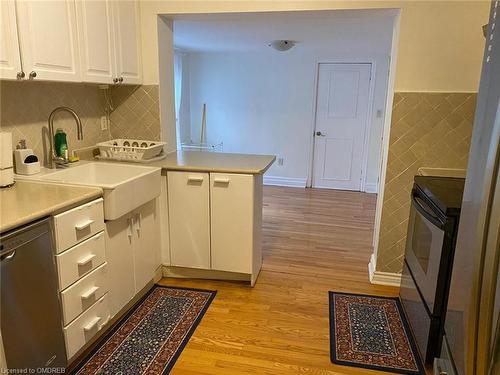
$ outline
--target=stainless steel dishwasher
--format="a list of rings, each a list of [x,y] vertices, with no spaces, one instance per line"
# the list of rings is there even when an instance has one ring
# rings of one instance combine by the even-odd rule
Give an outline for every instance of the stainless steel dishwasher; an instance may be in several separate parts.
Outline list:
[[[59,299],[57,278],[50,223],[49,219],[45,219],[7,233],[0,238],[0,260],[1,300],[0,311],[2,339],[8,368],[13,369],[45,368],[65,367],[67,362]]]

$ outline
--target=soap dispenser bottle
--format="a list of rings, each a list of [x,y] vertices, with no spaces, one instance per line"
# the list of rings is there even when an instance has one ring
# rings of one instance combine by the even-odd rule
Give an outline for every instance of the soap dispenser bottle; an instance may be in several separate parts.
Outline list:
[[[68,153],[67,136],[63,129],[59,128],[58,128],[55,135],[54,136],[54,140],[56,155],[65,159],[66,161],[68,158]]]

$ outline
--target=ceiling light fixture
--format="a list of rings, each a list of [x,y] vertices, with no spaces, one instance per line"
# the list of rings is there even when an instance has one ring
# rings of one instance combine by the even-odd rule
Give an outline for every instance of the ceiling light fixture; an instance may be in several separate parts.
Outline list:
[[[296,42],[289,40],[274,40],[268,45],[271,47],[276,50],[281,52],[290,50],[291,48],[295,46]]]

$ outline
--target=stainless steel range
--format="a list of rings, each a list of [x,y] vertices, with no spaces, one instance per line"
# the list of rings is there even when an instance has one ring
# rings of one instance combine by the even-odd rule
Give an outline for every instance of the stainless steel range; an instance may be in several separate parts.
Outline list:
[[[440,352],[443,334],[444,317],[446,310],[449,286],[465,178],[416,176],[411,195],[411,206],[400,295],[401,301],[417,343],[422,359],[429,365]]]

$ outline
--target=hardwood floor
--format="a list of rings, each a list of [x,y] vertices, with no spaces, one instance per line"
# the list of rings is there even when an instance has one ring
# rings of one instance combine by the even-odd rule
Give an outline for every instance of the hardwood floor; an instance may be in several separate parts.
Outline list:
[[[371,285],[369,281],[367,267],[370,259],[376,195],[353,192],[327,190],[272,187],[264,187],[263,245],[264,257],[262,270],[254,289],[243,283],[222,281],[162,279],[161,284],[212,289],[217,290],[218,294],[175,365],[172,374],[348,374],[382,374],[383,372],[334,365],[330,362],[329,347],[328,290],[381,295],[397,295],[398,289]]]

